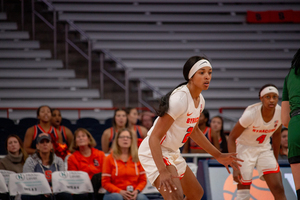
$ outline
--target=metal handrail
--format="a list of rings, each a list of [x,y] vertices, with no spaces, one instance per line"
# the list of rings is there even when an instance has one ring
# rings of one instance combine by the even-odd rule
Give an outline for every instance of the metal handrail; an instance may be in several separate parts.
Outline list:
[[[49,22],[39,13],[35,10],[35,0],[31,0],[32,6],[32,39],[35,40],[35,15],[41,19],[47,26],[53,30],[53,39],[54,57],[56,60],[57,56],[57,20],[56,11],[55,9],[48,1],[44,0],[39,0],[43,2],[44,2],[53,13],[53,25]]]

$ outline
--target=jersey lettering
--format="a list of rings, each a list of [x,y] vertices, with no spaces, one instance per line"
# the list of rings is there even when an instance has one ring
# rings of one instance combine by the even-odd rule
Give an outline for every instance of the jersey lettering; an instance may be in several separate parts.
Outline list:
[[[260,136],[255,140],[259,142],[259,144],[263,143],[266,137],[266,135],[264,134]]]
[[[186,132],[187,132],[183,139],[182,143],[185,143],[188,139],[193,129],[193,127],[189,127]]]

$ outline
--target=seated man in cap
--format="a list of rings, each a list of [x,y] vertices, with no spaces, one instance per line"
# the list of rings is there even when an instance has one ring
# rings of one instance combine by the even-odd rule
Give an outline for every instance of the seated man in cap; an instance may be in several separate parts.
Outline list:
[[[53,146],[51,142],[51,136],[47,133],[40,133],[37,139],[36,150],[36,151],[33,155],[27,158],[23,167],[23,172],[37,172],[45,174],[46,178],[51,186],[51,178],[52,172],[59,171],[65,171],[65,168],[63,160],[55,155],[53,150]],[[33,200],[39,199],[37,200],[51,199],[51,197],[47,195],[30,196],[24,195],[23,195],[21,200],[25,199],[30,200],[35,199]],[[72,199],[72,194],[61,193],[56,195],[55,194],[56,200],[58,200],[62,199],[67,200]]]

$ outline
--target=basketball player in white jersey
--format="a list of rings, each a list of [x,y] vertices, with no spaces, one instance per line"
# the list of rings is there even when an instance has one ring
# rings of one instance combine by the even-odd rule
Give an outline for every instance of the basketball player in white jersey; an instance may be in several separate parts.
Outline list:
[[[267,84],[260,89],[259,96],[261,102],[248,106],[239,120],[231,132],[228,139],[228,146],[229,152],[236,152],[238,153],[237,157],[244,160],[239,170],[234,170],[233,174],[234,180],[238,183],[237,187],[238,191],[236,200],[249,200],[251,196],[250,193],[250,186],[252,182],[252,175],[254,167],[258,170],[260,179],[265,180],[273,195],[276,200],[286,200],[279,166],[277,162],[280,148],[281,134],[281,108],[278,104],[278,90],[276,86],[271,84]],[[270,143],[270,137],[272,137],[272,147]]]
[[[228,169],[228,164],[237,169],[240,164],[236,161],[243,161],[235,157],[237,153],[227,154],[223,154],[211,144],[198,127],[198,120],[201,112],[204,108],[205,104],[204,98],[201,94],[202,90],[207,90],[211,79],[212,69],[210,62],[206,58],[195,56],[188,59],[183,68],[183,75],[187,82],[179,85],[172,91],[162,98],[158,112],[158,117],[149,131],[146,138],[144,139],[139,148],[139,158],[142,165],[145,170],[149,180],[160,192],[165,200],[182,200],[185,194],[185,199],[196,200],[200,200],[203,195],[203,189],[181,155],[179,149],[187,140],[190,137],[206,151],[214,157]]]

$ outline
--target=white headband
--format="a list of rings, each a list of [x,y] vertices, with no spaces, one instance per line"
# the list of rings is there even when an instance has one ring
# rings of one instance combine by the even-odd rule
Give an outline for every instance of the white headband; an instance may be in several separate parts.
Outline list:
[[[275,94],[279,95],[278,90],[273,86],[269,86],[265,88],[260,92],[260,97],[263,97],[265,94],[270,93],[277,93]]]
[[[207,60],[202,60],[204,59],[197,61],[192,67],[190,71],[189,72],[188,78],[190,79],[198,70],[202,68],[207,66],[211,68],[212,68],[212,67],[209,61]]]

